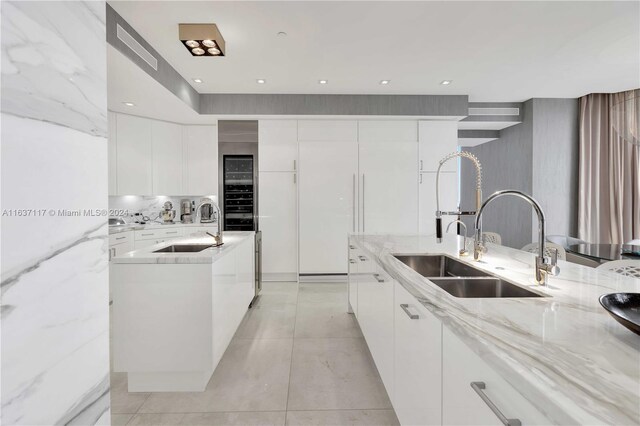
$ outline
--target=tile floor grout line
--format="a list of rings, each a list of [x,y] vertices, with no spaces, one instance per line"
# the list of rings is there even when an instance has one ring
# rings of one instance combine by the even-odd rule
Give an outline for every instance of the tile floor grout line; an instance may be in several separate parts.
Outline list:
[[[288,404],[289,400],[291,383],[291,379],[293,364],[293,360],[295,341],[296,337],[295,336],[296,327],[298,310],[299,302],[300,288],[300,284],[299,279],[296,284],[296,308],[294,318],[294,322],[292,340],[291,352],[289,373],[288,382],[287,392],[287,396],[285,408],[285,426],[287,421]]]

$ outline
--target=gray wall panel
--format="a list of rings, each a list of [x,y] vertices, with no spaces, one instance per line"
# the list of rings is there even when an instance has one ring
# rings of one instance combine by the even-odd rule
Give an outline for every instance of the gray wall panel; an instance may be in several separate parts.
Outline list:
[[[526,101],[523,107],[523,120],[521,124],[504,129],[501,133],[500,139],[474,147],[464,148],[477,156],[482,164],[483,168],[483,195],[485,199],[495,191],[505,189],[517,189],[530,194],[532,190],[532,130],[533,126],[532,101]],[[531,242],[532,223],[531,218],[531,207],[523,201],[515,198],[502,198],[493,202],[483,213],[483,227],[485,231],[497,232],[502,235],[503,244],[515,248],[519,248]],[[475,208],[475,169],[469,161],[461,161],[462,204],[463,210]],[[473,229],[472,220],[466,219],[467,226]]]
[[[578,150],[579,146],[578,131],[578,99],[534,99],[533,146],[533,194],[542,206],[546,214],[548,235],[556,234],[573,236],[577,236],[578,174]]]
[[[578,104],[576,99],[532,99],[523,104],[523,123],[501,130],[499,139],[476,147],[464,148],[477,155],[483,166],[483,187],[485,200],[491,193],[501,189],[517,189],[532,195],[541,205],[547,218],[547,234],[576,236],[578,191],[577,184],[578,152]],[[501,233],[504,245],[519,248],[537,239],[537,222],[530,206],[521,200],[505,198],[496,200],[486,211],[483,220],[484,230]],[[474,168],[464,160],[461,167],[462,205],[464,209],[473,209]],[[468,219],[466,224],[473,226]]]
[[[425,95],[329,95],[307,94],[200,94],[200,114],[229,115],[339,115],[352,116],[364,115],[409,116],[467,116],[468,95],[447,96]]]

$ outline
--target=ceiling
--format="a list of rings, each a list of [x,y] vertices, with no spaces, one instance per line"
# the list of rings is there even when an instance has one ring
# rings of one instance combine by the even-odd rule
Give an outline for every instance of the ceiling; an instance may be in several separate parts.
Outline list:
[[[309,93],[391,94],[467,94],[472,101],[520,102],[533,97],[577,97],[594,92],[614,92],[640,87],[640,2],[521,2],[517,1],[479,2],[332,2],[326,1],[268,2],[109,1],[110,5],[126,20],[201,93]],[[178,23],[196,23],[213,22],[218,25],[227,43],[227,57],[193,57],[177,39]],[[442,80],[453,80],[449,86],[439,85]],[[192,78],[202,78],[203,84],[192,83]],[[378,84],[383,79],[392,80],[387,86]],[[257,84],[255,79],[267,79],[267,84]],[[317,84],[320,79],[329,80],[327,85]],[[280,31],[287,32],[287,37],[277,36]]]
[[[112,111],[147,117],[167,121],[185,124],[213,124],[217,123],[216,117],[198,114],[183,101],[155,80],[129,59],[110,45],[107,45],[107,65],[108,109]],[[131,102],[135,106],[126,106],[124,102]]]

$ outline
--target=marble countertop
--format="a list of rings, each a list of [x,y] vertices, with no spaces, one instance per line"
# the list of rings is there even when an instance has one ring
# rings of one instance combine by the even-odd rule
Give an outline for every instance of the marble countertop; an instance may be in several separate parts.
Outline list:
[[[129,252],[112,259],[110,263],[123,264],[200,264],[213,263],[231,251],[247,238],[254,238],[254,231],[230,231],[223,234],[223,245],[218,247],[213,247],[197,252],[167,253],[154,253],[154,251],[170,245],[181,244],[211,244],[215,241],[210,237],[194,237],[177,239],[169,242],[164,242]]]
[[[132,223],[123,225],[115,225],[109,226],[109,234],[111,235],[119,233],[138,230],[142,230],[163,229],[170,227],[196,227],[217,226],[217,222],[207,223],[187,223],[175,222],[171,224],[166,224],[154,222],[149,222],[145,224]]]
[[[472,256],[461,257],[457,254],[463,238],[448,235],[440,245],[430,236],[351,235],[351,240],[376,260],[388,274],[400,283],[486,362],[528,400],[557,424],[640,424],[640,338],[616,322],[600,305],[598,299],[600,295],[615,292],[640,292],[640,280],[559,260],[560,276],[550,277],[546,288],[534,282],[534,254],[491,244],[481,262],[474,262]],[[391,254],[447,254],[527,288],[549,296],[540,298],[488,299],[471,299],[457,298],[444,291],[395,258]]]

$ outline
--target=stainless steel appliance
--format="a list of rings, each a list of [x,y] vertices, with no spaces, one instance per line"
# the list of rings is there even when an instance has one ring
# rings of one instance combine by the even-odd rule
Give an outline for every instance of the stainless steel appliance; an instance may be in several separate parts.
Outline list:
[[[163,222],[163,223],[168,224],[174,223],[174,220],[176,213],[171,202],[172,201],[167,201],[163,204],[163,208],[160,213],[160,216]]]
[[[193,223],[192,211],[191,202],[189,199],[182,199],[181,202],[181,208],[180,221],[183,223]]]
[[[200,217],[200,223],[213,223],[215,219],[214,214],[214,210],[213,201],[208,198],[202,198],[200,204],[198,208],[198,214]]]
[[[262,246],[262,231],[256,231],[255,236],[255,280],[254,297],[250,305],[250,308],[258,296],[261,290],[262,286],[262,282],[261,278],[262,274],[262,258],[261,254]]]

